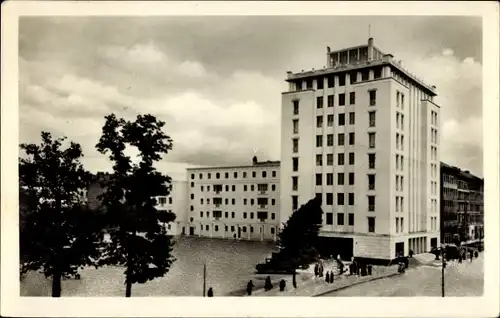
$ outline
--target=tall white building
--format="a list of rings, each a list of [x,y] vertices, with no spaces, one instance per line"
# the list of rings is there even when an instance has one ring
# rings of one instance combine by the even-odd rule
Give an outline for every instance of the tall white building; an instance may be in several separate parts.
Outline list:
[[[186,235],[191,235],[232,239],[255,240],[275,240],[280,217],[279,192],[280,181],[279,177],[280,169],[279,161],[258,162],[255,157],[252,165],[221,167],[197,168],[187,169],[188,179],[189,184],[188,189],[189,196],[188,203],[188,217],[189,227]]]
[[[187,208],[189,195],[188,192],[188,182],[186,181],[173,180],[170,184],[170,192],[168,196],[160,196],[156,197],[157,203],[156,209],[160,211],[166,211],[174,213],[176,217],[175,221],[168,224],[166,224],[167,232],[173,235],[183,235],[187,234],[188,224]]]
[[[282,93],[281,154],[281,222],[285,222],[294,210],[316,196],[321,196],[324,214],[321,235],[328,251],[348,259],[352,256],[379,259],[392,259],[400,252],[407,256],[410,249],[419,254],[439,244],[439,171],[440,107],[434,103],[435,87],[428,85],[406,70],[389,54],[382,53],[370,38],[365,45],[334,51],[327,48],[327,68],[297,73],[288,72],[289,91]]]

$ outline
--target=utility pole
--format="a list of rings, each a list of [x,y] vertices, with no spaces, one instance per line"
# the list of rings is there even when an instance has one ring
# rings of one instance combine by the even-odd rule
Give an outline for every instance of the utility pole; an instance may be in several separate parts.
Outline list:
[[[441,276],[441,285],[442,297],[445,297],[445,288],[444,271],[446,266],[445,255],[444,247],[443,245],[441,252],[442,263]]]
[[[203,297],[205,297],[206,293],[206,264],[204,264],[203,269]]]

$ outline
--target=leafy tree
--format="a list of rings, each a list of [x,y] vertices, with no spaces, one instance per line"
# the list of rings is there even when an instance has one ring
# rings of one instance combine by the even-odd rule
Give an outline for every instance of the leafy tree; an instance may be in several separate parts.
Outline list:
[[[107,226],[111,241],[105,249],[103,264],[111,264],[125,267],[126,297],[130,297],[133,284],[146,282],[165,275],[168,271],[174,259],[172,255],[173,242],[167,233],[164,224],[175,220],[175,216],[172,212],[157,211],[155,207],[156,203],[155,196],[169,194],[170,177],[163,175],[156,170],[153,164],[172,149],[172,139],[161,130],[165,123],[157,120],[153,115],[139,115],[133,122],[118,118],[112,114],[106,117],[106,122],[102,129],[102,135],[96,147],[101,154],[109,154],[109,159],[114,163],[113,172],[105,185],[105,191],[101,197],[102,204],[106,211],[105,216]],[[135,146],[139,152],[140,162],[135,164],[123,153],[127,146]]]
[[[95,265],[95,260],[99,256],[97,222],[82,203],[79,191],[86,188],[89,175],[84,169],[80,161],[83,156],[81,148],[79,144],[72,142],[64,150],[62,144],[66,138],[53,139],[49,132],[41,132],[42,141],[41,145],[31,144],[21,144],[20,148],[25,152],[26,156],[19,158],[20,203],[20,251],[21,275],[33,270],[41,270],[47,277],[52,277],[52,297],[61,297],[61,279],[75,276],[78,272],[78,268],[87,265]]]
[[[323,212],[321,208],[321,201],[318,197],[310,200],[293,213],[287,221],[278,236],[279,257],[290,261],[294,266],[294,270],[293,277],[294,287],[296,286],[295,269],[301,266],[308,265],[317,254],[315,247],[317,243],[319,231],[322,223],[322,216]]]

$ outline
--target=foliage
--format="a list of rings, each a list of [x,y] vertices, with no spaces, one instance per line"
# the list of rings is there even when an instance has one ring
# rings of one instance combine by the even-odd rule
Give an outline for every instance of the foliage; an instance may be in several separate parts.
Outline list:
[[[291,215],[281,231],[278,235],[278,245],[281,256],[293,261],[298,266],[307,265],[315,253],[315,247],[317,243],[319,231],[322,223],[322,216],[323,212],[321,208],[321,201],[316,198],[310,200]]]
[[[153,115],[139,115],[136,120],[132,122],[117,118],[112,114],[106,117],[106,122],[102,129],[102,135],[96,147],[100,153],[109,155],[109,159],[113,162],[113,172],[105,185],[105,190],[100,198],[106,211],[105,218],[111,242],[107,245],[102,263],[116,265],[125,267],[126,296],[130,297],[133,283],[143,283],[165,275],[174,260],[172,253],[173,242],[167,233],[163,224],[174,221],[175,217],[174,213],[163,211],[157,211],[155,207],[156,203],[155,196],[169,194],[170,177],[163,175],[156,170],[153,164],[172,149],[172,139],[161,130],[165,123],[157,120]],[[132,163],[131,158],[123,153],[128,146],[135,146],[139,152],[140,162],[136,164]]]
[[[98,244],[98,223],[86,208],[81,200],[80,191],[86,187],[90,176],[84,169],[80,161],[83,156],[80,145],[73,142],[65,149],[61,148],[66,138],[53,139],[50,133],[41,132],[42,141],[41,145],[31,144],[21,144],[20,148],[25,152],[26,156],[19,158],[20,214],[20,251],[21,275],[33,270],[40,270],[48,277],[52,277],[53,282],[52,293],[53,297],[59,297],[61,292],[61,279],[76,276],[78,268],[87,265],[94,265],[99,253]]]

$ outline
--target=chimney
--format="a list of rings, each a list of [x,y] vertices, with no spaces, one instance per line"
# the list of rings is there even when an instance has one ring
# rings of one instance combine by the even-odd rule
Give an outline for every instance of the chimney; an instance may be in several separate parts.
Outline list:
[[[258,161],[257,157],[255,155],[252,160],[253,160],[253,165],[257,165]]]
[[[368,59],[369,61],[373,60],[373,39],[371,36],[368,40]]]

